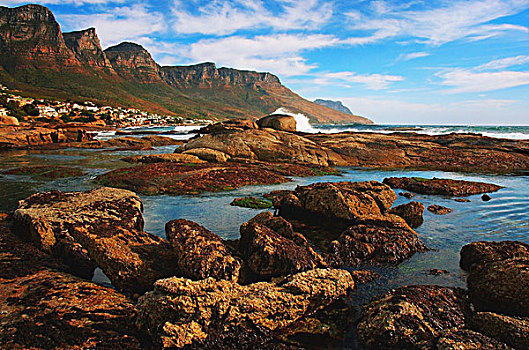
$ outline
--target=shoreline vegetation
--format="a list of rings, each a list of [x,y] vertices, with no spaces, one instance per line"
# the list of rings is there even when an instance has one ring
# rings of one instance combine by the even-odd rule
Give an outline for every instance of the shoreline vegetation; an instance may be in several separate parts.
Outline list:
[[[123,136],[104,141],[91,140],[83,129],[47,138],[41,128],[28,150],[77,147],[119,150],[145,150],[174,144],[176,153],[140,155],[122,159],[134,165],[106,172],[94,180],[102,187],[82,192],[53,191],[35,194],[20,202],[15,212],[2,214],[0,221],[1,303],[8,314],[1,319],[0,344],[9,347],[68,347],[91,348],[112,344],[125,348],[243,348],[250,347],[311,348],[309,338],[338,349],[351,328],[364,348],[443,348],[455,343],[469,349],[476,344],[483,348],[527,348],[529,307],[527,291],[523,288],[529,280],[529,245],[522,242],[474,242],[461,249],[461,268],[469,272],[467,289],[425,285],[406,286],[372,298],[357,317],[346,297],[353,291],[382,277],[369,267],[395,265],[431,249],[413,229],[423,224],[424,204],[413,200],[395,207],[396,188],[407,191],[407,199],[416,194],[464,199],[471,195],[490,194],[503,188],[494,184],[459,180],[413,177],[390,177],[381,182],[325,182],[269,193],[263,198],[239,198],[236,205],[262,209],[271,205],[276,214],[264,210],[241,226],[239,239],[225,240],[197,223],[183,219],[168,221],[163,238],[144,232],[143,203],[136,193],[183,195],[233,190],[244,185],[289,182],[288,176],[340,176],[335,166],[409,168],[421,168],[494,173],[521,173],[529,171],[529,142],[494,139],[472,135],[375,134],[371,133],[309,134],[296,131],[294,117],[267,116],[267,124],[236,120],[207,126],[187,142],[156,135],[140,137]],[[77,176],[76,169],[45,167],[19,167],[2,173],[49,178]],[[112,283],[113,289],[90,282],[96,268],[101,268]],[[28,138],[17,136],[22,142],[4,148],[28,149]],[[440,275],[447,271],[431,270]]]

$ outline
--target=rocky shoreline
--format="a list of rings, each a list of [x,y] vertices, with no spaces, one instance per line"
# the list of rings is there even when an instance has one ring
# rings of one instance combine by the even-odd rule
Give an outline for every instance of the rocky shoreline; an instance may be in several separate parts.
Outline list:
[[[473,135],[457,136],[460,143],[456,148],[452,136],[428,138],[416,135],[391,135],[393,145],[408,148],[400,159],[391,153],[375,152],[371,158],[360,157],[358,136],[368,143],[365,134],[307,135],[292,131],[292,124],[283,117],[278,121],[267,120],[266,128],[251,122],[233,121],[206,127],[205,135],[191,140],[170,154],[139,155],[123,159],[136,166],[117,169],[98,176],[95,181],[105,186],[82,192],[49,191],[36,193],[19,202],[16,211],[0,215],[0,345],[5,348],[311,348],[311,341],[321,339],[328,347],[341,347],[347,330],[353,330],[363,349],[526,349],[529,346],[529,296],[525,287],[529,279],[529,245],[521,242],[474,242],[461,248],[460,268],[468,272],[467,289],[428,285],[408,285],[376,296],[364,306],[357,317],[351,301],[352,291],[382,277],[372,267],[396,266],[431,249],[414,229],[423,224],[425,205],[417,200],[394,205],[398,196],[392,188],[400,188],[409,200],[414,193],[462,199],[468,196],[503,190],[500,185],[451,179],[390,177],[379,181],[313,183],[267,194],[275,213],[264,210],[240,226],[239,239],[228,240],[192,221],[180,218],[165,223],[165,238],[144,231],[143,204],[138,194],[190,195],[204,192],[224,191],[252,184],[283,183],[293,176],[338,175],[335,166],[362,163],[362,166],[384,161],[380,155],[388,153],[392,160],[384,164],[413,168],[423,162],[409,151],[424,144],[410,144],[409,137],[429,143],[429,151],[443,153],[443,148],[464,153],[474,147],[490,154],[489,172],[526,171],[529,163],[523,141],[514,147],[504,140],[477,141]],[[108,142],[85,140],[51,145],[143,149],[173,142],[160,137],[114,139]],[[48,177],[69,176],[67,169],[24,167],[7,170],[6,173]],[[91,280],[98,267],[110,280],[112,287],[99,285]],[[478,170],[470,159],[459,159],[450,166],[460,167],[459,171]],[[448,167],[448,161],[433,162],[432,167]],[[341,145],[330,145],[331,138],[336,136]],[[384,140],[368,147],[384,147]],[[431,274],[444,274],[446,271],[434,269]],[[242,198],[253,203],[259,198]]]

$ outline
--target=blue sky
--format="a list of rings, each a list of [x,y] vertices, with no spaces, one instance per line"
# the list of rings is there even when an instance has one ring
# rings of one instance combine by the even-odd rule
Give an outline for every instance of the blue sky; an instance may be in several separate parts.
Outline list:
[[[284,84],[307,99],[326,98],[343,101],[353,112],[370,118],[378,123],[405,124],[529,124],[529,0],[374,1],[360,0],[277,0],[271,1],[249,0],[152,0],[148,1],[124,0],[49,0],[37,2],[52,9],[64,31],[95,27],[104,48],[122,41],[137,41],[149,50],[158,63],[165,65],[180,65],[211,61],[220,66],[271,72],[279,76]],[[0,5],[15,6],[27,3],[19,0],[0,0]]]

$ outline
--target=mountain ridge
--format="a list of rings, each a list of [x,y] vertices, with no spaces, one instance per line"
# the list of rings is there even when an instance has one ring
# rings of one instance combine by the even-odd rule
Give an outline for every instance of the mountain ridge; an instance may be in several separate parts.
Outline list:
[[[369,119],[345,114],[313,103],[296,94],[281,83],[278,77],[272,74],[226,68],[217,68],[215,64],[210,62],[187,66],[160,66],[145,48],[136,43],[126,42],[102,50],[95,28],[63,33],[52,12],[46,7],[39,5],[26,5],[13,8],[0,6],[0,83],[39,97],[70,98],[80,98],[100,103],[133,106],[150,111],[177,115],[185,117],[219,120],[234,118],[256,119],[272,112],[281,107],[307,115],[313,122],[328,123],[372,123]]]

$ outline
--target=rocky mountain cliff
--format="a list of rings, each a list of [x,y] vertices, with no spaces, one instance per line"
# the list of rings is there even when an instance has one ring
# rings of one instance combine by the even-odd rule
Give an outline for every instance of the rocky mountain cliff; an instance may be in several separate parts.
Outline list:
[[[90,28],[85,30],[63,33],[63,37],[67,47],[75,54],[75,56],[80,62],[95,68],[103,68],[108,70],[115,74],[114,70],[109,60],[101,47],[95,28]]]
[[[353,115],[353,114],[349,108],[343,105],[344,104],[340,101],[336,101],[320,99],[318,99],[314,100],[314,103],[342,112],[348,114]]]
[[[145,48],[138,44],[127,42],[102,50],[95,28],[63,34],[50,9],[39,5],[26,5],[15,8],[0,7],[0,83],[38,97],[90,100],[99,103],[138,107],[150,111],[177,115],[185,117],[215,119],[237,118],[256,119],[281,107],[307,115],[313,122],[370,123],[368,119],[347,114],[307,101],[281,84],[277,76],[270,73],[262,73],[226,68],[217,68],[214,63],[205,63],[189,66],[160,67]]]

